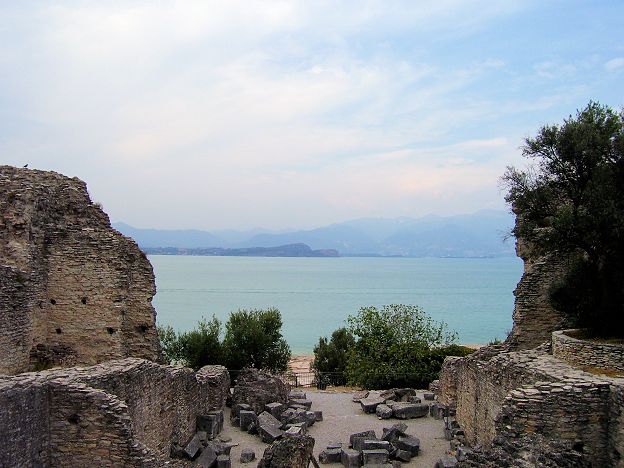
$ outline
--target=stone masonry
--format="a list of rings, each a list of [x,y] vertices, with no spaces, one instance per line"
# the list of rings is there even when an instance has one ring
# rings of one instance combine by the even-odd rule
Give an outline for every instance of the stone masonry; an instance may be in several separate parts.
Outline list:
[[[141,359],[127,358],[85,368],[68,368],[0,377],[0,466],[118,466],[155,467],[175,463],[169,458],[172,445],[185,445],[195,432],[197,415],[223,407],[229,388],[229,375],[222,366],[207,366],[196,373],[189,369],[164,366]]]
[[[0,166],[0,351],[0,373],[11,374],[57,366],[90,365],[112,359],[131,357],[159,360],[159,348],[151,299],[155,293],[154,277],[151,265],[134,241],[112,229],[108,218],[99,205],[90,201],[85,182],[51,172]]]

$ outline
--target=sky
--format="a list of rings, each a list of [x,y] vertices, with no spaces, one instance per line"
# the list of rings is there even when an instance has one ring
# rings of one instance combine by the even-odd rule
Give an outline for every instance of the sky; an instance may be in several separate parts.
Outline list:
[[[624,3],[620,1],[533,0],[281,1],[26,1],[0,0],[0,163],[54,171],[86,180],[92,199],[101,204],[112,219],[139,227],[216,229],[264,227],[269,229],[308,228],[355,218],[461,214],[484,209],[506,209],[499,178],[507,165],[524,166],[520,146],[544,124],[560,122],[593,100],[620,110],[624,104]]]

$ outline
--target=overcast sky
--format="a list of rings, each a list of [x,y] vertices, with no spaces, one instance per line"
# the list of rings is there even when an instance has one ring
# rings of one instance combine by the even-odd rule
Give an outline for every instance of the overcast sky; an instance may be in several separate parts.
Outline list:
[[[101,202],[113,221],[123,221],[139,227],[176,228],[304,228],[360,217],[386,217],[465,213],[487,208],[505,208],[498,180],[506,165],[523,163],[518,147],[543,124],[559,122],[592,99],[619,109],[624,103],[624,3],[620,1],[531,0],[339,1],[128,1],[42,2],[0,0],[0,163],[57,171],[87,181],[93,200]]]

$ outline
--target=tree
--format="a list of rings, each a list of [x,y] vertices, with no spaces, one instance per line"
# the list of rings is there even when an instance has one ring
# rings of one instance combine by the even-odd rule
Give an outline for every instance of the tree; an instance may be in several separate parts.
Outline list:
[[[624,191],[624,114],[591,101],[586,108],[565,120],[562,125],[548,125],[541,128],[535,138],[527,138],[522,149],[523,155],[536,163],[525,171],[510,166],[502,178],[508,189],[506,200],[517,215],[516,225],[512,232],[517,237],[528,241],[538,253],[547,254],[567,253],[573,256],[575,260],[563,282],[551,292],[553,305],[574,317],[580,325],[591,327],[598,335],[624,335]]]
[[[355,338],[355,343],[348,358],[346,370],[350,382],[367,388],[385,388],[397,386],[413,386],[422,388],[437,377],[442,361],[439,357],[456,339],[456,333],[449,332],[445,323],[435,321],[416,305],[385,305],[380,309],[373,306],[360,308],[358,315],[347,317],[348,329]],[[459,351],[459,347],[450,352]],[[462,348],[461,352],[467,352]]]
[[[163,328],[158,327],[158,333],[161,344],[162,351],[165,358],[169,363],[179,363],[197,370],[205,365],[214,364],[222,364],[223,360],[222,348],[219,337],[221,329],[221,325],[219,320],[215,316],[209,321],[202,317],[195,329],[177,334],[170,325]]]
[[[349,353],[355,344],[355,340],[353,336],[345,327],[334,330],[328,343],[327,337],[320,337],[319,342],[314,348],[313,352],[315,357],[311,367],[318,373],[336,373],[327,377],[325,381],[330,384],[337,385],[344,384],[344,374],[346,367]]]
[[[271,370],[275,372],[286,370],[291,354],[289,346],[281,334],[282,321],[280,311],[274,308],[264,310],[240,310],[231,314],[226,326],[225,336],[223,342],[223,350],[227,367],[231,370],[239,370],[245,367],[253,367]]]

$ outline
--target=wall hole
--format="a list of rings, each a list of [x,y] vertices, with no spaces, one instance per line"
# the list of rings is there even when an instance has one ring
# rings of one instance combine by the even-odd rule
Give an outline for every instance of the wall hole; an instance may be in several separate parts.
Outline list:
[[[78,424],[80,420],[80,418],[78,414],[72,414],[67,419],[69,423],[74,424]]]
[[[149,327],[147,325],[143,324],[136,327],[136,330],[142,333],[145,333],[147,331]]]
[[[56,300],[54,299],[50,299],[50,303],[53,305],[57,304],[56,303]]]
[[[82,297],[81,301],[83,305],[86,305],[87,303],[87,297]]]
[[[57,334],[61,334],[62,332],[61,328],[56,328],[56,332]]]
[[[116,330],[112,327],[107,327],[106,329],[108,333],[112,335]]]
[[[579,442],[574,443],[572,449],[578,452],[583,452],[584,445],[582,442],[578,441]]]

